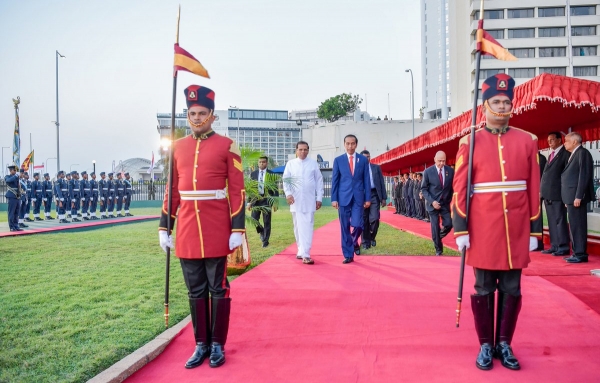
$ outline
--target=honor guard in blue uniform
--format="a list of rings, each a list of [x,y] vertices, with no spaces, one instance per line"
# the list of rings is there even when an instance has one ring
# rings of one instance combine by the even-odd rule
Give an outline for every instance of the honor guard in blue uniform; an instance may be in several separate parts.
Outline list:
[[[82,221],[76,217],[78,217],[78,213],[81,195],[79,182],[78,179],[78,172],[74,171],[70,173],[72,178],[69,182],[70,207],[71,211],[72,222],[79,222]]]
[[[108,197],[108,182],[106,179],[106,172],[100,172],[101,179],[98,183],[98,190],[100,201],[100,219],[104,219],[107,218],[106,213],[107,209]]]
[[[124,199],[124,204],[125,216],[132,216],[134,215],[130,214],[129,209],[133,192],[132,185],[131,177],[130,177],[129,173],[125,173],[125,180],[123,181],[125,190],[124,191],[124,195],[125,195]]]
[[[91,191],[87,173],[85,170],[80,173],[82,179],[78,182],[80,183],[81,209],[82,220],[89,220],[88,213],[89,206],[91,199]]]
[[[114,213],[114,207],[116,191],[115,188],[115,183],[113,179],[113,173],[109,173],[108,176],[109,178],[107,182],[107,188],[108,192],[107,201],[107,217],[110,218],[115,218]]]
[[[54,191],[56,199],[57,211],[58,217],[60,223],[68,223],[65,217],[67,206],[69,190],[68,184],[65,178],[65,172],[61,170],[57,174],[57,179],[54,184]]]
[[[64,193],[63,195],[65,199],[66,204],[65,205],[66,218],[71,218],[71,199],[69,191],[67,189],[67,193]],[[65,173],[65,180],[67,184],[67,188],[70,184],[72,179],[72,174],[70,173]]]
[[[44,173],[44,181],[42,182],[43,190],[43,199],[45,219],[48,220],[52,220],[51,214],[51,210],[53,195],[53,184],[49,177],[49,173]]]
[[[32,205],[33,193],[32,185],[32,181],[30,181],[28,172],[25,172],[24,175],[27,186],[27,203],[26,207],[24,220],[28,222],[33,222],[34,220],[30,218],[30,214]]]
[[[20,195],[20,185],[19,176],[17,173],[17,166],[13,164],[8,166],[9,174],[4,177],[7,188],[5,195],[8,203],[8,222],[10,231],[24,231],[19,226]]]
[[[122,178],[122,173],[117,173],[117,180],[115,181],[116,197],[116,209],[117,217],[123,217],[122,211],[123,207],[124,191],[124,184]]]
[[[28,193],[27,183],[25,178],[25,174],[24,169],[20,171],[19,181],[21,189],[20,200],[21,202],[19,212],[19,218],[18,223],[19,227],[24,228],[28,227],[28,225],[25,225],[24,220],[25,215],[27,206],[27,202],[29,191]]]
[[[91,180],[89,180],[90,190],[90,194],[89,215],[91,220],[97,220],[96,212],[98,201],[99,196],[98,181],[96,181],[96,176],[95,172],[90,173]]]
[[[44,220],[40,217],[40,212],[44,194],[43,185],[39,178],[39,173],[34,173],[33,175],[34,179],[31,189],[34,219],[36,221],[40,221]]]

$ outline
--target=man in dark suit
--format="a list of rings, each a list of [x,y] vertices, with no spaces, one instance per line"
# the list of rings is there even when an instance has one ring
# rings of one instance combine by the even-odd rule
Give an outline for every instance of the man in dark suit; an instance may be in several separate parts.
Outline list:
[[[369,186],[370,182],[369,163],[366,157],[355,152],[358,141],[355,135],[347,135],[344,140],[345,153],[334,159],[331,192],[332,207],[338,209],[342,238],[342,249],[344,257],[344,265],[353,262],[355,253],[360,255],[360,248],[358,240],[363,230],[363,209],[369,208],[371,194]],[[352,225],[352,231],[349,230]]]
[[[366,157],[369,162],[369,170],[370,204],[369,208],[364,208],[363,222],[364,228],[362,236],[362,245],[364,249],[369,249],[371,246],[376,247],[376,237],[378,230],[380,218],[380,206],[383,207],[386,205],[387,195],[384,179],[380,166],[375,164],[370,164],[370,153],[368,150],[364,150],[360,153]]]
[[[541,208],[543,200],[541,197],[541,191],[540,193],[540,219],[536,220],[532,222],[531,231],[535,233],[539,233],[538,242],[538,247],[534,251],[544,251],[543,236],[543,211]],[[538,150],[538,162],[540,170],[540,180],[541,178],[547,162],[546,157]]]
[[[575,132],[571,132],[565,136],[564,148],[571,153],[566,166],[561,175],[561,190],[562,202],[566,204],[569,224],[570,228],[574,254],[572,256],[565,258],[568,263],[575,263],[588,262],[587,245],[587,203],[593,200],[595,196],[593,188],[593,160],[590,152],[581,145],[582,141],[581,135]]]
[[[565,205],[562,201],[561,192],[561,175],[569,160],[570,154],[562,145],[562,135],[558,132],[553,132],[548,135],[548,142],[550,150],[547,163],[542,173],[541,186],[541,196],[545,206],[548,222],[550,241],[550,248],[541,252],[544,254],[552,254],[556,256],[570,255],[570,248],[569,231],[567,221],[567,209]]]
[[[268,246],[271,232],[271,217],[272,211],[276,211],[277,205],[273,204],[273,197],[278,197],[279,193],[276,187],[269,187],[269,182],[264,181],[272,181],[274,176],[271,170],[267,169],[268,162],[268,158],[264,156],[259,158],[258,163],[258,168],[251,173],[251,179],[258,182],[258,199],[249,197],[247,203],[247,208],[251,213],[251,218],[259,223],[256,227],[257,232],[260,236],[264,248]],[[262,226],[259,221],[262,214],[263,224]]]
[[[404,186],[406,191],[405,198],[407,209],[407,217],[413,218],[414,217],[416,213],[414,209],[413,198],[413,173],[409,173]]]
[[[452,221],[450,211],[450,204],[453,194],[453,187],[454,169],[445,165],[446,159],[446,154],[442,151],[438,151],[434,157],[435,165],[428,168],[424,171],[421,187],[421,191],[425,199],[425,205],[430,218],[432,237],[437,256],[443,255],[443,248],[442,239],[449,233],[452,228]],[[442,225],[441,230],[439,225],[440,217]]]

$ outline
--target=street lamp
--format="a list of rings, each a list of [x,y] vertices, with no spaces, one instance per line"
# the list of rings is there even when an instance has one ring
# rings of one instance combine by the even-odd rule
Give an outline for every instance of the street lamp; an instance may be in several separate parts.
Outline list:
[[[2,172],[3,176],[5,173],[4,160],[4,156],[3,154],[4,148],[10,149],[10,147],[2,147]]]
[[[299,130],[300,136],[300,140],[302,140],[302,125],[303,123],[301,119],[297,119],[299,120],[296,120],[296,123],[299,128],[300,132]]]
[[[415,137],[415,133],[414,110],[414,88],[413,73],[411,69],[406,69],[405,72],[410,72],[411,76],[411,108],[412,120],[413,138]]]
[[[62,55],[56,50],[56,122],[55,120],[57,138],[56,143],[57,141],[57,168],[60,168],[60,163],[59,140],[59,125],[60,127],[59,118],[59,107],[58,84],[58,59],[59,57],[64,58],[66,57]]]
[[[95,173],[96,169],[96,160],[94,160],[92,161],[93,165],[93,173]]]
[[[238,111],[236,111],[237,121],[238,122],[237,127],[237,140],[239,146],[240,144],[240,130],[239,132],[240,127],[239,110],[240,109],[236,106],[230,106],[230,108],[234,108]]]
[[[70,171],[72,171],[72,167],[75,166],[79,166],[79,164],[72,164],[70,167]]]

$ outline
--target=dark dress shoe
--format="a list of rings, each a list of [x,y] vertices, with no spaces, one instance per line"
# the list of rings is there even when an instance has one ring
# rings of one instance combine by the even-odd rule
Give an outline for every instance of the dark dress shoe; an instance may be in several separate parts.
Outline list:
[[[211,368],[215,368],[220,366],[224,364],[225,362],[225,358],[223,346],[219,343],[213,342],[211,345],[210,355],[209,360],[209,365]]]
[[[354,252],[356,255],[360,255],[360,247],[359,245],[355,245],[354,248]]]
[[[125,216],[132,217],[133,215],[134,214],[126,213]]]
[[[28,217],[24,219],[25,221],[29,222],[33,222],[34,220]]]
[[[73,218],[72,221],[73,222],[81,222],[81,220],[77,218]]]
[[[265,248],[269,246],[269,242],[267,241],[263,242],[263,243],[262,247]]]
[[[577,256],[574,255],[566,259],[566,262],[569,263],[587,263],[588,261],[588,257],[587,255]]]
[[[19,223],[19,227],[21,228],[25,228],[29,226],[27,225],[26,225],[23,223]]]
[[[86,221],[91,219],[87,217],[83,217],[83,220],[87,220]]]
[[[12,232],[20,231],[24,231],[23,229],[19,228],[14,228],[9,230]]]
[[[443,254],[442,251],[436,251],[436,256],[441,256]]]
[[[60,222],[58,223],[69,223],[66,219],[62,219],[58,221]]]
[[[543,250],[540,252],[543,254],[552,254],[557,251],[555,250],[557,249],[549,248],[551,249]]]
[[[562,256],[569,255],[569,252],[567,251],[556,251],[551,254],[554,256]]]
[[[513,370],[519,370],[520,366],[517,359],[514,355],[511,347],[508,343],[504,342],[500,342],[500,343],[496,345],[495,352],[495,357],[499,359],[502,365],[507,368]]]
[[[210,355],[210,351],[208,345],[203,342],[198,342],[196,346],[195,350],[193,354],[188,360],[185,365],[185,369],[191,369],[200,366],[206,358]]]
[[[39,217],[37,217],[36,216],[35,221],[43,221],[43,219]]]
[[[374,240],[372,240],[370,245],[373,247],[376,247],[376,240],[372,239]]]
[[[488,343],[485,343],[481,345],[480,351],[477,357],[476,361],[476,365],[478,369],[485,370],[489,370],[493,368],[493,354],[494,354],[493,350],[492,345]]]
[[[343,260],[343,264],[347,264],[353,262],[353,258],[346,258]]]

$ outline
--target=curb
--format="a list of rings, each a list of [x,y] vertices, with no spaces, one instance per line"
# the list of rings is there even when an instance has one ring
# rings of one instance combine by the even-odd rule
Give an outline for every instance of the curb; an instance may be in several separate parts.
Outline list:
[[[138,349],[88,381],[88,383],[120,383],[147,364],[159,355],[174,338],[180,334],[183,329],[191,320],[191,316],[188,316],[174,326],[166,330],[151,341]]]

